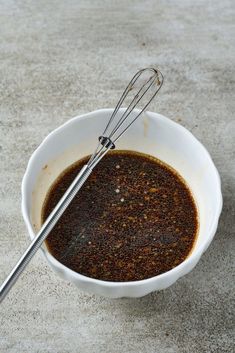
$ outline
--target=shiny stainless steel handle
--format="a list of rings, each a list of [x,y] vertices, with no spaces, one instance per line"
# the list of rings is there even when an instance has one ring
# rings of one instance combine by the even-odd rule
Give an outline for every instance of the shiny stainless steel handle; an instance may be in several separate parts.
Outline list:
[[[74,180],[73,182],[58,203],[47,219],[34,239],[18,262],[4,282],[0,288],[0,302],[2,301],[15,283],[22,272],[42,244],[61,216],[73,199],[79,190],[92,172],[92,167],[85,165]]]

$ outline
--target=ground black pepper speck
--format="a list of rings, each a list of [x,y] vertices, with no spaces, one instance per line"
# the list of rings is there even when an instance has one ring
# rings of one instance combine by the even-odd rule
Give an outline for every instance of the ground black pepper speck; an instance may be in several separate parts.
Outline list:
[[[79,273],[94,278],[110,281],[129,281],[145,279],[166,272],[181,263],[189,255],[195,240],[198,226],[196,206],[190,191],[181,177],[171,168],[155,158],[139,153],[127,151],[114,151],[106,155],[93,172],[61,218],[46,240],[46,244],[50,252],[55,258],[66,266]],[[51,187],[46,198],[42,212],[42,222],[46,219],[82,167],[87,162],[88,156],[74,164],[63,172]]]

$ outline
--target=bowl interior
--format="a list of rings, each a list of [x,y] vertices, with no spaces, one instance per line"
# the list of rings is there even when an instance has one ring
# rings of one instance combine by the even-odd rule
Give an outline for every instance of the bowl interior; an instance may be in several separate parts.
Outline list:
[[[217,171],[209,155],[203,146],[183,127],[156,113],[147,112],[139,119],[135,123],[119,141],[116,148],[133,150],[149,154],[158,158],[167,163],[178,171],[188,184],[193,194],[198,207],[200,227],[196,244],[190,256],[203,244],[205,250],[211,240],[211,229],[217,221],[221,204],[220,181]],[[65,168],[77,160],[93,152],[97,143],[97,138],[102,132],[110,116],[112,110],[108,109],[98,111],[72,119],[67,123],[54,131],[48,136],[34,153],[30,160],[22,187],[23,199],[22,203],[24,215],[32,238],[41,225],[41,208],[47,192],[52,183]]]

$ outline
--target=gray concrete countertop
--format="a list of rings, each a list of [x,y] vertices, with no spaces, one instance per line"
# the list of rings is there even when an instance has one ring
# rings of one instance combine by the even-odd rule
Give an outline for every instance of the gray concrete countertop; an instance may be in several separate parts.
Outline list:
[[[178,121],[192,132],[209,150],[221,176],[223,189],[224,205],[218,231],[212,244],[194,270],[170,288],[136,300],[128,299],[113,300],[83,293],[70,284],[63,281],[50,269],[42,255],[38,253],[1,306],[0,323],[1,338],[0,351],[12,353],[95,353],[152,352],[165,353],[232,353],[232,252],[235,227],[235,142],[234,93],[234,28],[235,8],[233,0],[198,1],[188,0],[171,1],[137,0],[129,1],[87,0],[47,1],[11,0],[0,2],[0,192],[1,281],[6,276],[29,242],[20,209],[21,196],[20,191],[21,181],[30,155],[48,133],[73,116],[100,108],[113,107],[127,81],[137,69],[148,66],[159,66],[166,77],[165,84],[157,100],[152,104],[151,109]]]

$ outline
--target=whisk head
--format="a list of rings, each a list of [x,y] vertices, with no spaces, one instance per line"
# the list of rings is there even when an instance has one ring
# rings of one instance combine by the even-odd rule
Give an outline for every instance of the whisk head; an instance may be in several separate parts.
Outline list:
[[[103,133],[99,138],[99,143],[96,150],[89,161],[88,165],[96,165],[106,152],[111,149],[114,149],[116,141],[123,135],[134,122],[146,109],[161,88],[164,79],[162,74],[159,70],[152,68],[145,68],[137,72],[133,77],[127,86],[119,100],[109,120]]]

